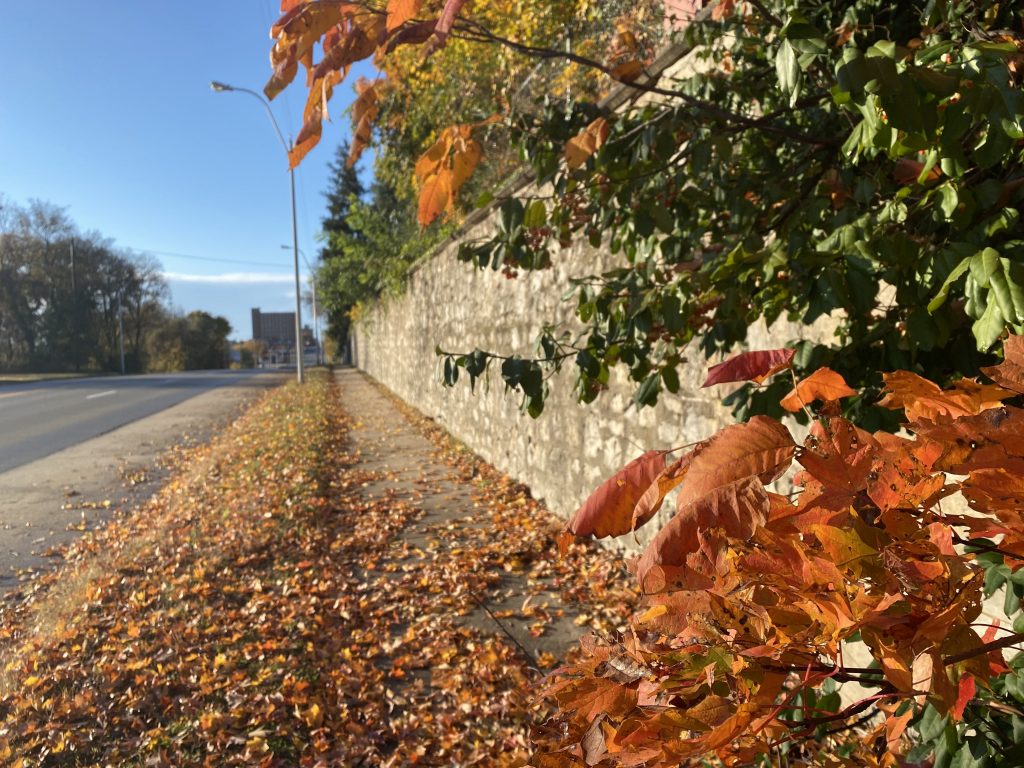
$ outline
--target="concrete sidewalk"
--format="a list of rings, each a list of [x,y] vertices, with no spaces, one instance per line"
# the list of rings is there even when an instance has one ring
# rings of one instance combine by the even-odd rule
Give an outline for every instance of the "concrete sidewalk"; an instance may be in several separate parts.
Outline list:
[[[465,595],[458,621],[517,646],[533,667],[549,667],[577,643],[580,635],[618,623],[622,605],[598,608],[583,595],[568,595],[566,570],[574,565],[560,560],[553,538],[564,523],[551,517],[542,536],[523,527],[521,540],[509,541],[508,530],[495,529],[491,510],[497,505],[521,505],[533,519],[547,515],[525,491],[461,447],[430,422],[357,370],[349,368],[337,372],[342,405],[354,422],[349,438],[359,457],[358,469],[374,471],[376,479],[361,488],[368,503],[386,501],[399,505],[410,505],[422,513],[393,539],[391,563],[377,564],[377,571],[407,572],[419,562],[481,554],[491,580],[485,593]],[[616,570],[620,567],[614,554],[601,552]],[[521,496],[508,502],[509,490]],[[495,486],[503,500],[495,503]],[[462,454],[462,460],[453,459],[453,452]]]

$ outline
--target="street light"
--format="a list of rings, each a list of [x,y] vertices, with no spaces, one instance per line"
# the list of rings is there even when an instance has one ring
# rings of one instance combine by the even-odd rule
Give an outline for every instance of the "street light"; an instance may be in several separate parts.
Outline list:
[[[298,243],[295,186],[294,170],[289,161],[289,169],[291,192],[291,204],[293,241],[295,289],[296,293],[295,322],[296,357],[297,363],[297,379],[299,384],[304,383],[304,372],[301,315],[301,304]],[[264,107],[279,139],[286,152],[286,158],[290,153],[292,146],[284,137],[280,129],[267,100],[257,92],[246,88],[233,86],[216,81],[212,81],[210,85],[211,89],[216,92],[228,92],[232,91],[246,93],[257,99]]]
[[[299,253],[310,272],[310,279],[312,294],[313,328],[314,335],[317,351],[317,364],[322,364],[319,324],[319,316],[317,306],[316,275],[315,271],[300,247]],[[287,245],[281,245],[281,249],[290,250],[292,247]]]

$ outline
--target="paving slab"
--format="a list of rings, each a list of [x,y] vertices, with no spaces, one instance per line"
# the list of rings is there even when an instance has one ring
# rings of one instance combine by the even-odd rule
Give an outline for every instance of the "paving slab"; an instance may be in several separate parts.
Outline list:
[[[487,525],[486,500],[471,478],[444,460],[437,444],[403,414],[394,396],[357,369],[347,368],[336,372],[343,407],[354,420],[348,439],[360,458],[355,468],[375,472],[377,478],[361,487],[368,503],[384,500],[408,504],[423,513],[400,533],[392,548],[404,569],[417,558],[444,546],[455,557],[473,544],[471,535]],[[520,647],[533,661],[545,653],[561,659],[588,629],[579,619],[583,605],[565,601],[555,585],[518,571],[502,572],[495,585],[487,593],[474,596],[476,602],[458,620],[487,634],[501,635]],[[544,632],[538,636],[530,630],[538,620],[538,611],[544,620]]]

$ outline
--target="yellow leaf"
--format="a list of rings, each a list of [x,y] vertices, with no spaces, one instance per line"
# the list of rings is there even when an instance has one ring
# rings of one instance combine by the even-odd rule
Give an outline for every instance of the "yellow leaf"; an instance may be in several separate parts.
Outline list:
[[[665,614],[668,610],[668,606],[664,604],[660,604],[652,607],[646,611],[637,619],[638,623],[646,623]]]

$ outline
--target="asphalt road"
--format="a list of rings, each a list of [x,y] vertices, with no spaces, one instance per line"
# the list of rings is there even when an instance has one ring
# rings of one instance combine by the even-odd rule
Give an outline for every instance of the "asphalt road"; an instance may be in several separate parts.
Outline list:
[[[126,424],[159,412],[212,389],[250,384],[253,377],[276,376],[276,371],[212,371],[138,376],[89,378],[6,385],[0,388],[0,473],[4,472],[111,431]]]

